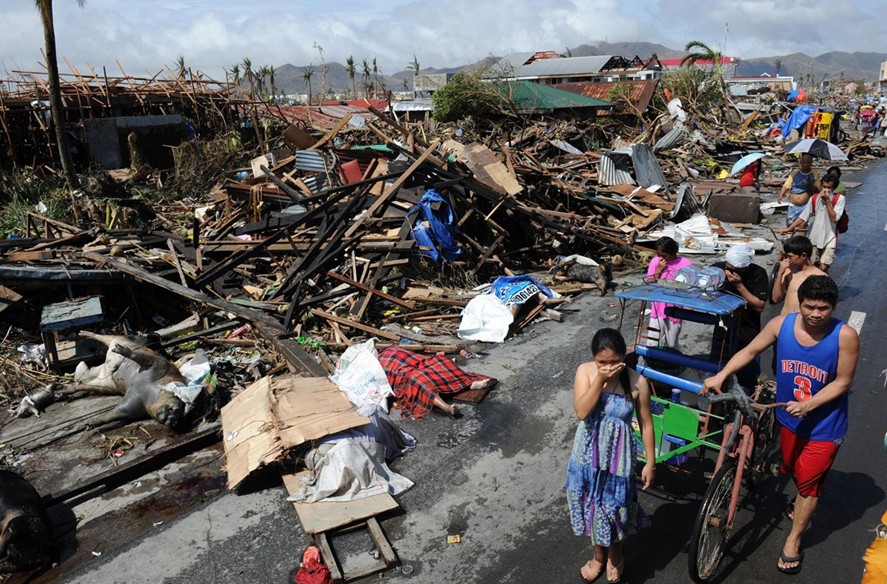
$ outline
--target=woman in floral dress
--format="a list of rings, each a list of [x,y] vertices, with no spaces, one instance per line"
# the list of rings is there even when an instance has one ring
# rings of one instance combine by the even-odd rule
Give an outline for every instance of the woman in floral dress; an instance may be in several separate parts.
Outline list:
[[[624,568],[623,541],[646,523],[647,519],[638,503],[634,472],[637,450],[631,423],[636,405],[639,409],[638,421],[647,461],[641,474],[644,491],[652,484],[655,470],[654,435],[650,404],[650,387],[646,380],[625,366],[626,342],[618,330],[601,328],[592,339],[593,360],[579,365],[574,382],[574,407],[580,422],[575,437],[567,473],[566,488],[572,527],[577,535],[590,536],[595,556],[581,568],[581,575],[588,582],[594,581],[606,571],[607,581],[613,583],[620,582]]]

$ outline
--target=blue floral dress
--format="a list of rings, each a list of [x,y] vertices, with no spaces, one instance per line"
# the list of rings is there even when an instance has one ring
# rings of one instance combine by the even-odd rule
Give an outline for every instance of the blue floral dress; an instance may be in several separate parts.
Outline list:
[[[575,535],[591,536],[592,544],[606,547],[623,541],[638,529],[648,524],[648,519],[638,504],[634,470],[637,453],[637,442],[633,433],[631,423],[635,405],[631,397],[604,391],[593,412],[579,424],[575,436],[567,473],[566,488],[571,524]]]

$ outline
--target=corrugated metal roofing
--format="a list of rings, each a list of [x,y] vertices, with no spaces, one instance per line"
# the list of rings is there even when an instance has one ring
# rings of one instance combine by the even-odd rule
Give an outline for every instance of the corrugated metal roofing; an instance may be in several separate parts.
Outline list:
[[[676,127],[660,138],[653,147],[653,152],[663,151],[676,146],[686,141],[689,136],[688,132],[682,127]]]
[[[609,62],[612,56],[587,56],[581,57],[546,59],[540,59],[521,67],[518,77],[537,77],[560,76],[597,73]]]
[[[511,82],[495,82],[491,84],[500,94],[514,101],[523,110],[549,110],[573,108],[612,108],[614,104],[604,101],[584,96],[571,92],[529,81],[515,81]]]
[[[626,153],[620,153],[616,151],[603,152],[599,161],[598,176],[599,183],[608,186],[613,185],[624,184],[637,185],[631,172],[631,157]]]
[[[322,154],[316,150],[300,150],[295,153],[295,165],[296,169],[306,172],[327,173],[327,167],[326,162]]]
[[[556,84],[552,87],[577,93],[585,96],[604,100],[608,99],[615,86],[628,84],[631,89],[629,98],[635,108],[642,112],[648,107],[660,80],[628,80],[630,81],[612,82],[575,82]],[[629,110],[619,113],[634,113]],[[604,113],[617,113],[613,111]]]
[[[646,144],[640,143],[618,150],[602,152],[599,167],[599,182],[605,185],[626,184],[639,185],[645,187],[660,185],[667,188],[667,180],[652,150]]]
[[[541,58],[528,63],[526,62],[537,53],[513,53],[503,58],[490,68],[484,77],[489,79],[493,78],[504,77],[523,79],[558,76],[567,76],[599,73],[604,66],[611,60],[614,56],[593,56],[558,58]]]

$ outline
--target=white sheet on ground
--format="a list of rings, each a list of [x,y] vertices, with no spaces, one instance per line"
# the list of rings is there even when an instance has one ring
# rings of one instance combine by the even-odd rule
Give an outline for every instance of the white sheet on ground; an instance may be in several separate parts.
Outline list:
[[[474,298],[465,307],[457,334],[462,339],[486,342],[494,342],[499,343],[504,342],[514,318],[510,310],[495,295],[485,294]]]

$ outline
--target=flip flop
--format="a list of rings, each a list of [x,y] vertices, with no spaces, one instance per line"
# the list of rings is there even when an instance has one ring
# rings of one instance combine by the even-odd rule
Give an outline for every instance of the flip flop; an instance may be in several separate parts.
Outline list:
[[[622,575],[624,568],[624,560],[617,565],[613,565],[608,562],[607,569],[607,580],[608,584],[620,584],[624,581],[622,579]],[[614,580],[610,578],[610,574],[611,568],[616,575]]]
[[[580,575],[585,582],[591,583],[597,580],[604,573],[605,567],[604,563],[600,562],[600,569],[595,573],[592,566],[595,559],[587,561],[580,570]],[[589,573],[589,577],[585,575]]]
[[[787,556],[783,550],[780,555],[780,559],[783,563],[798,562],[796,566],[790,567],[783,567],[777,564],[777,569],[781,572],[788,575],[793,575],[798,574],[801,570],[804,557],[804,553],[800,552],[797,556]]]

